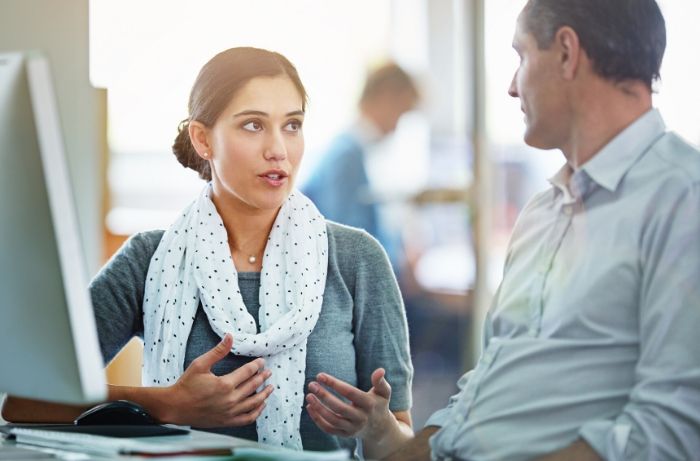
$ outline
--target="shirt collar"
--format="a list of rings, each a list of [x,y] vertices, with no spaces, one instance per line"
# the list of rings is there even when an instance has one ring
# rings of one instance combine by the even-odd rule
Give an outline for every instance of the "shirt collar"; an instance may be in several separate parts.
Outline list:
[[[599,185],[612,192],[616,190],[622,178],[637,160],[650,146],[656,140],[665,132],[665,125],[658,109],[651,109],[617,135],[588,161],[581,166],[590,179]]]
[[[555,175],[548,179],[548,180],[554,188],[564,196],[564,201],[568,202],[573,200],[573,197],[571,193],[569,188],[569,184],[570,180],[574,173],[574,171],[568,163],[565,163],[555,174]]]

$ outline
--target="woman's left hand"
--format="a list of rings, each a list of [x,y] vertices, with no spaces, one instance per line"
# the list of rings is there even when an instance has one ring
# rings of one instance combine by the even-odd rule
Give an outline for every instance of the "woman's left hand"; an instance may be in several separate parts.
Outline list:
[[[384,377],[385,369],[379,368],[372,373],[371,380],[373,386],[369,391],[365,392],[345,382],[325,373],[320,373],[317,377],[318,382],[311,382],[308,387],[310,392],[306,397],[308,413],[312,419],[321,429],[327,433],[344,437],[379,438],[397,421],[389,409],[389,403],[391,395],[391,387]],[[324,388],[329,388],[349,401],[348,404]]]

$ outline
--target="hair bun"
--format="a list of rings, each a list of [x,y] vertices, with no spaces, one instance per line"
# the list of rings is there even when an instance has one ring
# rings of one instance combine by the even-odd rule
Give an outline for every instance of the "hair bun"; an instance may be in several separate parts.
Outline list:
[[[183,167],[192,169],[198,172],[199,177],[207,181],[211,181],[211,170],[208,162],[200,157],[192,145],[189,133],[189,126],[190,120],[188,118],[181,121],[178,126],[178,133],[172,146],[172,152]]]

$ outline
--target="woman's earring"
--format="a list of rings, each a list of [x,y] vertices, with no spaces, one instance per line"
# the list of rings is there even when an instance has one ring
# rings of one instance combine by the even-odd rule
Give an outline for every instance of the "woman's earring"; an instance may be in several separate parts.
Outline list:
[[[209,157],[209,153],[208,152],[204,152],[206,153],[203,153],[203,157],[206,159],[210,158]]]

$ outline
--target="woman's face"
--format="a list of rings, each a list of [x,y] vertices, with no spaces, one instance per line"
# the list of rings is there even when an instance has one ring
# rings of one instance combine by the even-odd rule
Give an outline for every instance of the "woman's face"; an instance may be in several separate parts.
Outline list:
[[[302,97],[292,81],[286,76],[258,77],[251,80],[237,92],[211,129],[208,136],[211,149],[210,160],[215,195],[226,200],[234,200],[233,204],[252,209],[276,211],[291,193],[304,149],[302,126],[304,118]]]

